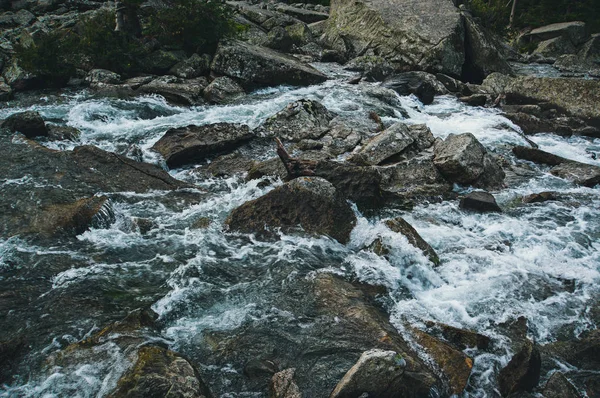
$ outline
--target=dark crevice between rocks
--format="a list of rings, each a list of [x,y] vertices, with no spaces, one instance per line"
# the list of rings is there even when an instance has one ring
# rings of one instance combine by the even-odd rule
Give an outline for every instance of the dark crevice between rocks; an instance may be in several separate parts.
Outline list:
[[[472,45],[471,40],[467,31],[466,22],[463,17],[462,22],[464,26],[465,32],[464,37],[464,41],[465,61],[462,66],[461,79],[463,82],[481,85],[486,77],[483,70],[475,65],[473,49]]]

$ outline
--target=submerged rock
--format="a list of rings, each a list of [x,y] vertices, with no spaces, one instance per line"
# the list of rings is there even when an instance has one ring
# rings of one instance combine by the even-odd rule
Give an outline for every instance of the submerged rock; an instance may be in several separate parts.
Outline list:
[[[250,134],[249,126],[224,123],[218,123],[209,125],[199,126],[191,125],[186,127],[170,129],[154,145],[152,149],[159,153],[165,158],[166,162],[169,167],[178,167],[183,165],[200,161],[210,156],[214,156],[226,151],[231,151],[249,140],[254,136]]]
[[[117,389],[108,396],[112,398],[126,398],[166,397],[171,396],[197,398],[211,398],[212,396],[205,384],[200,378],[197,372],[187,360],[164,348],[155,346],[144,346],[138,350],[138,358],[132,369],[125,374],[118,382]]]
[[[498,373],[498,378],[499,389],[503,397],[507,397],[514,393],[533,390],[539,382],[541,366],[541,356],[538,347],[532,342],[527,340],[518,353],[515,354],[507,365]]]
[[[437,266],[441,263],[438,256],[434,249],[424,240],[412,226],[401,217],[390,220],[388,220],[384,223],[393,231],[404,235],[408,240],[410,244],[422,250],[432,263]]]
[[[3,121],[1,127],[9,130],[12,132],[19,132],[30,138],[41,136],[48,136],[48,130],[42,117],[38,112],[32,111],[27,111],[25,112],[16,113],[11,115]]]
[[[327,80],[326,76],[312,67],[292,57],[267,48],[261,47],[238,41],[231,41],[226,43],[221,43],[214,57],[211,68],[216,73],[238,79],[250,86],[274,86],[286,84],[293,85],[308,85],[321,83]]]
[[[445,94],[447,89],[438,81],[434,75],[428,73],[416,71],[418,72],[407,72],[394,75],[386,79],[382,84],[383,87],[391,89],[404,96],[413,94],[425,105],[432,104],[435,94]]]
[[[343,243],[348,242],[350,234],[356,223],[356,218],[350,206],[336,191],[335,187],[329,182],[321,178],[300,177],[291,181],[259,198],[246,203],[232,211],[226,222],[231,230],[251,233],[268,234],[267,228],[281,228],[285,231],[293,230],[299,226],[306,232],[327,235]]]
[[[476,191],[468,194],[460,200],[459,207],[463,209],[469,210],[473,210],[481,212],[502,212],[502,209],[498,205],[495,200],[494,196],[487,192],[480,191]]]
[[[542,192],[540,193],[536,193],[523,197],[522,200],[523,203],[540,203],[553,200],[557,200],[559,195],[555,192]]]

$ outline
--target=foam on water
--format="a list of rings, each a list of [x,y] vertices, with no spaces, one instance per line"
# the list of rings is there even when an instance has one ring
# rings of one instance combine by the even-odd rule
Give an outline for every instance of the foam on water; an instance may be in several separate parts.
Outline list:
[[[280,233],[279,241],[260,241],[251,235],[227,233],[222,224],[232,209],[271,190],[283,182],[264,179],[247,182],[241,178],[205,179],[190,169],[171,170],[171,176],[197,184],[199,189],[190,193],[200,199],[187,204],[167,205],[168,192],[124,193],[110,199],[116,220],[108,228],[93,228],[77,237],[85,252],[63,250],[86,260],[82,265],[55,273],[51,290],[64,294],[91,281],[141,279],[159,275],[166,292],[152,305],[164,326],[163,335],[175,349],[193,346],[206,331],[234,330],[246,321],[286,315],[265,301],[272,280],[264,270],[270,265],[294,261],[318,272],[330,272],[352,276],[361,281],[387,287],[392,300],[391,321],[404,334],[406,321],[418,325],[429,320],[478,331],[494,338],[498,346],[490,353],[475,352],[475,366],[468,393],[473,396],[488,396],[495,387],[495,369],[507,363],[512,353],[506,338],[499,332],[496,324],[526,315],[532,326],[532,336],[542,343],[556,339],[559,334],[575,335],[594,326],[586,313],[590,298],[600,293],[600,237],[598,189],[577,187],[544,172],[544,167],[532,166],[536,178],[495,194],[505,212],[500,214],[477,214],[461,211],[455,201],[419,205],[409,213],[387,208],[386,217],[402,215],[437,252],[442,263],[436,268],[420,251],[408,243],[406,238],[389,230],[378,216],[366,217],[357,212],[358,221],[347,246],[329,238]],[[453,133],[471,132],[492,151],[511,144],[525,144],[517,127],[493,109],[469,107],[449,96],[436,97],[435,103],[424,107],[414,96],[382,100],[368,94],[367,86],[328,81],[320,85],[303,88],[282,87],[257,91],[242,103],[224,106],[176,107],[153,95],[126,100],[92,98],[84,94],[65,98],[61,103],[42,103],[33,107],[47,117],[82,130],[80,142],[47,144],[61,149],[87,143],[126,154],[130,145],[140,146],[147,161],[161,161],[149,149],[170,127],[221,122],[243,123],[255,127],[289,103],[302,97],[316,100],[343,117],[354,118],[374,109],[385,110],[385,122],[427,123],[436,137],[444,138]],[[34,376],[29,382],[4,389],[3,396],[105,396],[130,363],[125,354],[113,346],[99,347],[98,358],[83,358],[76,366]],[[551,135],[538,135],[533,138],[544,150],[587,163],[600,164],[589,155],[599,150],[600,141],[575,137],[567,139]],[[58,248],[32,248],[17,238],[0,241],[0,273],[19,249],[50,253]],[[522,196],[550,189],[574,200],[526,205],[519,203]],[[390,251],[384,258],[366,249],[378,238]],[[143,234],[133,221],[140,217],[154,220],[151,229]],[[211,220],[207,229],[194,228],[193,223],[203,216]],[[5,184],[30,184],[28,179],[1,181]],[[1,118],[22,109],[0,109]],[[225,270],[224,276],[213,270]]]

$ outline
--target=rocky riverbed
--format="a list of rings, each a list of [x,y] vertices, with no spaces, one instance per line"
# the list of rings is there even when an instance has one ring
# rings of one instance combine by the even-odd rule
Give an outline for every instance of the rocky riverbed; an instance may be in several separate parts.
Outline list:
[[[539,55],[569,39],[569,54],[585,53],[584,63],[568,70],[537,54],[526,59],[512,52],[481,27],[463,7],[397,1],[401,4],[334,1],[330,7],[296,4],[232,2],[239,22],[247,26],[242,38],[222,42],[214,53],[173,59],[158,72],[132,77],[94,68],[62,89],[44,89],[14,63],[2,69],[0,122],[0,396],[13,397],[508,397],[599,397],[600,246],[600,82],[594,78],[595,36],[581,30],[578,23],[532,31],[519,40],[541,41]],[[77,3],[46,9],[33,3],[5,13],[3,39],[78,17]],[[100,4],[85,3],[92,13]],[[6,41],[0,54],[11,54]]]

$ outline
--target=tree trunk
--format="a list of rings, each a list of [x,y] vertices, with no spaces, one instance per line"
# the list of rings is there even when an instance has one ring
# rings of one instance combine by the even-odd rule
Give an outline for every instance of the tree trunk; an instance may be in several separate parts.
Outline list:
[[[137,13],[137,7],[130,5],[124,4],[126,3],[120,1],[116,1],[115,4],[116,9],[115,16],[115,32],[123,32],[130,35],[137,37],[141,36],[141,25]]]
[[[509,28],[513,28],[514,23],[514,19],[516,10],[517,0],[513,0],[512,3],[513,3],[512,5],[510,17],[509,22]]]

